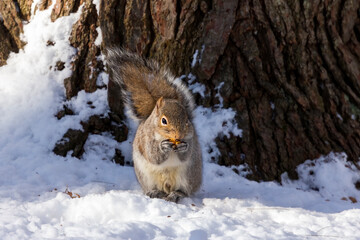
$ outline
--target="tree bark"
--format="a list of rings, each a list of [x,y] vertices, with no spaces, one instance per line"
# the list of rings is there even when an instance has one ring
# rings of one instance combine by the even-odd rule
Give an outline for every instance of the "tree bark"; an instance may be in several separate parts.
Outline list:
[[[0,66],[5,65],[10,52],[18,52],[19,49],[23,47],[24,43],[20,39],[20,35],[22,32],[22,12],[17,10],[18,6],[17,2],[10,0],[4,0],[0,2]]]
[[[104,37],[104,46],[116,44],[169,65],[178,76],[192,72],[198,81],[206,85],[208,96],[204,100],[197,96],[197,103],[212,107],[217,102],[215,87],[224,82],[219,92],[224,100],[224,107],[231,107],[237,111],[237,123],[243,131],[243,137],[219,137],[217,142],[222,155],[219,159],[220,164],[228,165],[247,163],[253,172],[253,178],[267,180],[280,179],[281,174],[287,170],[291,178],[296,178],[296,166],[308,159],[313,159],[331,151],[346,152],[350,160],[357,162],[360,154],[359,106],[360,102],[360,20],[359,1],[342,0],[316,1],[266,1],[262,0],[246,1],[229,0],[189,1],[184,0],[162,1],[145,0],[131,1],[102,1],[102,9],[112,8],[113,15],[100,24],[105,37],[115,35],[118,41]],[[197,49],[201,60],[191,69],[192,57]],[[117,29],[108,27],[108,20]],[[229,158],[229,151],[233,154]]]

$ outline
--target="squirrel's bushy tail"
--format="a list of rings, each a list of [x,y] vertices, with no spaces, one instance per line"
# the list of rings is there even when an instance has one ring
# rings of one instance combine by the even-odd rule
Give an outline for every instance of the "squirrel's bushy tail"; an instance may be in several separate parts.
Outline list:
[[[180,79],[176,78],[166,69],[159,67],[158,63],[150,60],[146,60],[138,55],[129,52],[119,48],[111,48],[107,50],[107,62],[109,70],[112,74],[112,79],[115,83],[119,84],[122,89],[123,99],[125,103],[130,109],[132,117],[138,120],[146,120],[154,108],[157,101],[160,97],[179,100],[185,108],[190,118],[192,118],[192,114],[194,107],[194,102],[191,94],[188,89]]]

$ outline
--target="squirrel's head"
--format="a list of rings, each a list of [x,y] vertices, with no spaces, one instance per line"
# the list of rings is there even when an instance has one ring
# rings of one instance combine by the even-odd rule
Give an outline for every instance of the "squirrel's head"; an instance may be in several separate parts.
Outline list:
[[[154,109],[155,121],[156,121],[158,133],[165,139],[180,140],[186,139],[193,136],[194,132],[194,129],[190,119],[185,109],[181,103],[177,100],[173,99],[165,99],[162,97],[158,99],[158,100]]]

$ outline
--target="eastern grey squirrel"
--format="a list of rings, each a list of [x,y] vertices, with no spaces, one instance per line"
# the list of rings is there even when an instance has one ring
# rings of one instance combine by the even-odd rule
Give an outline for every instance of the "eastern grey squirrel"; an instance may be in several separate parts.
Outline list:
[[[194,103],[193,97],[187,87],[179,78],[175,78],[167,69],[160,67],[157,62],[145,59],[137,55],[118,48],[107,49],[107,60],[108,68],[112,75],[112,81],[120,85],[125,105],[129,108],[132,118],[140,122],[133,143],[133,160],[136,176],[145,194],[152,198],[159,198],[174,202],[193,193],[199,189],[202,179],[202,160],[201,151],[196,132],[192,122],[193,117]]]

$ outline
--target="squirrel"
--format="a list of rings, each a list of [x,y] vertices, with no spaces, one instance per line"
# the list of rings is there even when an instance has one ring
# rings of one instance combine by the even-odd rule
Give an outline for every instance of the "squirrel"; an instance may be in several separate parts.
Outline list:
[[[193,124],[193,111],[195,106],[193,98],[188,88],[179,78],[175,78],[166,67],[160,67],[158,63],[152,60],[146,60],[138,55],[119,48],[107,49],[107,63],[111,81],[119,85],[122,90],[122,98],[125,105],[130,110],[130,117],[139,122],[133,143],[132,155],[136,177],[146,195],[152,198],[158,198],[177,203],[181,198],[189,196],[198,190],[202,181],[202,161],[201,150],[196,131]]]

